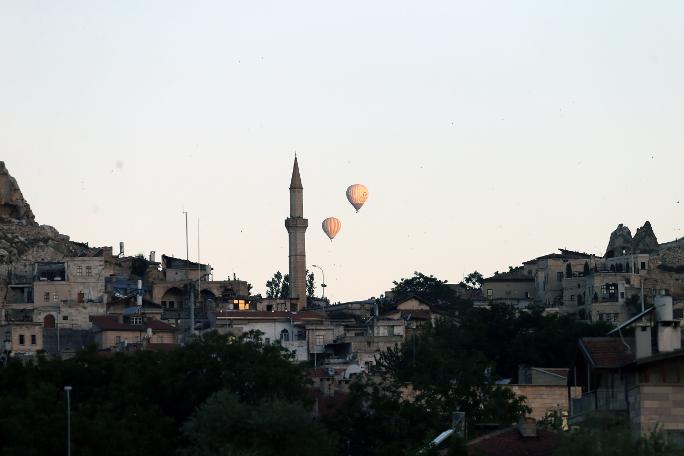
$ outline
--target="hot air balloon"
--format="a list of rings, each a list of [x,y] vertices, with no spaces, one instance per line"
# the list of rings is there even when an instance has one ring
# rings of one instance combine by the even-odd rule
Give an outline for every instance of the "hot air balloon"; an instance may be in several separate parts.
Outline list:
[[[367,200],[369,195],[368,188],[361,184],[355,184],[347,188],[346,194],[349,201],[354,207],[357,213]]]
[[[325,233],[330,239],[332,241],[339,232],[341,228],[341,222],[339,219],[332,217],[325,219],[322,223],[322,228]]]

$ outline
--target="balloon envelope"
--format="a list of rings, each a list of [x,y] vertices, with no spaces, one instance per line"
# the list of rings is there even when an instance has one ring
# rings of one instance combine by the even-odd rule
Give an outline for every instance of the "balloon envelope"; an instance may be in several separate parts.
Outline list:
[[[341,228],[341,222],[339,219],[332,217],[325,219],[322,223],[322,227],[324,232],[330,238],[331,242],[339,232]]]
[[[368,199],[369,192],[367,187],[361,184],[355,184],[347,188],[346,194],[349,201],[354,207],[356,210],[358,212]]]

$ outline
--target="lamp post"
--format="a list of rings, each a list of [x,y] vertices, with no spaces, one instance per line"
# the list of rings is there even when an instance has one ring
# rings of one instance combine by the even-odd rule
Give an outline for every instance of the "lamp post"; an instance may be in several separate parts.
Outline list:
[[[325,283],[325,275],[323,270],[320,266],[314,265],[311,266],[319,269],[321,269],[320,270],[322,274],[322,279],[323,279],[321,284],[322,292],[322,298],[325,299],[325,289],[327,286]]]
[[[64,386],[64,390],[67,396],[67,456],[71,456],[71,438],[70,417],[70,393],[72,389],[72,386]]]

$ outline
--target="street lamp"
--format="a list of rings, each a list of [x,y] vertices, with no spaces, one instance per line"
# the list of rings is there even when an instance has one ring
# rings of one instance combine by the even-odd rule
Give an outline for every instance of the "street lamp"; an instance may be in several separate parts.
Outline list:
[[[320,269],[322,274],[322,279],[323,279],[321,284],[322,292],[322,299],[325,299],[325,289],[327,286],[325,283],[325,277],[323,269],[320,266],[314,265],[311,266]]]
[[[69,386],[64,386],[64,390],[67,396],[67,456],[71,456],[71,439],[70,418],[70,393],[73,387]]]

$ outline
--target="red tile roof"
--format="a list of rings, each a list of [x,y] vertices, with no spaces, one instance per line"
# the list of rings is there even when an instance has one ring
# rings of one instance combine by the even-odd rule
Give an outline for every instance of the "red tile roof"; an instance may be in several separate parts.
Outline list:
[[[146,331],[149,327],[154,331],[162,331],[175,332],[176,328],[170,325],[155,319],[147,319],[143,325],[133,325],[119,322],[116,317],[108,316],[92,316],[91,321],[94,326],[103,331],[134,331],[141,330]]]
[[[588,337],[579,339],[579,348],[594,368],[617,368],[622,367],[635,361],[634,340],[630,338],[610,337]]]
[[[537,430],[537,437],[522,437],[517,428],[513,427],[508,429],[497,431],[479,438],[467,444],[468,454],[475,456],[552,456],[556,443],[556,434],[550,431],[542,430]]]

